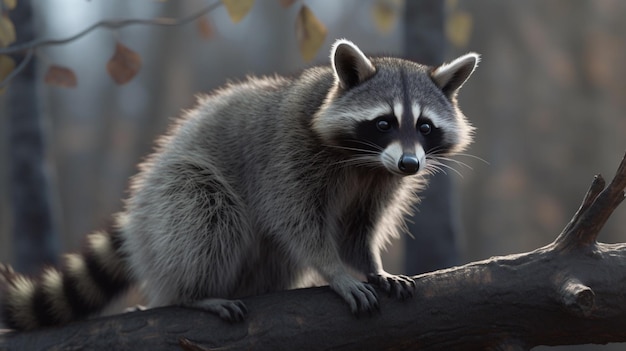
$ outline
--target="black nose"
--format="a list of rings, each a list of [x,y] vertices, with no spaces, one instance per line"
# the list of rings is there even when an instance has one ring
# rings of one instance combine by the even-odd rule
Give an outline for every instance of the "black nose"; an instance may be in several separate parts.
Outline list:
[[[409,175],[417,173],[419,169],[419,162],[416,156],[415,155],[411,155],[403,154],[398,162],[398,166],[399,170],[405,174]]]

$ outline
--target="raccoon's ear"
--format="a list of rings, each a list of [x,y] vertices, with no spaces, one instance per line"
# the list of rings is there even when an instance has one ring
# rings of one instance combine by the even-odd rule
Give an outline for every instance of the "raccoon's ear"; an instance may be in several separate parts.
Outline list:
[[[433,80],[441,89],[446,96],[450,98],[454,97],[460,88],[471,75],[480,60],[480,56],[475,53],[469,53],[456,59],[449,63],[444,64],[434,69],[431,74]]]
[[[377,71],[371,62],[355,44],[347,40],[337,40],[333,46],[330,57],[335,74],[336,80],[341,88],[348,89],[358,85],[372,76]]]

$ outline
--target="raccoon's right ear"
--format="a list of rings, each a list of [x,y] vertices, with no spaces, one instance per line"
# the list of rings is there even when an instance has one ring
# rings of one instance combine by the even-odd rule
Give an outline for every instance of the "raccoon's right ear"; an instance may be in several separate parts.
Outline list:
[[[433,80],[448,98],[453,98],[464,83],[471,75],[477,66],[481,56],[475,53],[468,53],[448,63],[435,68],[431,74]]]
[[[357,46],[348,40],[342,39],[335,42],[331,51],[331,60],[337,82],[342,89],[349,89],[358,85],[372,76],[377,71],[370,61]]]

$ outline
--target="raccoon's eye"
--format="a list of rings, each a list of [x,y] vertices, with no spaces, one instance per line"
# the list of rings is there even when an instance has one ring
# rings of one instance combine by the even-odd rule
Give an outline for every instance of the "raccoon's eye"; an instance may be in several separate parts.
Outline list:
[[[422,135],[427,135],[431,133],[432,129],[432,127],[430,123],[421,123],[423,124],[419,125],[419,130]]]
[[[390,130],[391,128],[391,123],[388,121],[384,119],[381,119],[376,122],[376,126],[379,131],[386,132]]]

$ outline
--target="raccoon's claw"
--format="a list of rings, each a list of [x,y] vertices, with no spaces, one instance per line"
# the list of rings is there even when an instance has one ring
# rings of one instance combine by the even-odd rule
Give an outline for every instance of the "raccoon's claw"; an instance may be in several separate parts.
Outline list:
[[[403,300],[414,296],[416,285],[413,279],[407,276],[401,275],[394,275],[386,273],[376,274],[373,273],[368,275],[368,282],[379,287],[384,291],[387,292],[390,297],[393,296],[398,299]]]
[[[247,308],[244,303],[239,300],[230,300],[224,299],[211,298],[192,302],[183,305],[189,307],[198,308],[218,315],[223,320],[229,322],[239,322],[243,321],[248,312]]]
[[[336,278],[330,283],[330,287],[344,299],[348,304],[352,313],[359,317],[362,313],[367,313],[370,315],[374,312],[379,310],[378,298],[376,292],[372,286],[366,283],[361,282],[349,276],[344,276],[346,277]]]
[[[124,308],[124,313],[131,313],[136,312],[143,311],[147,309],[145,306],[137,304],[137,305],[129,307],[125,309]]]

